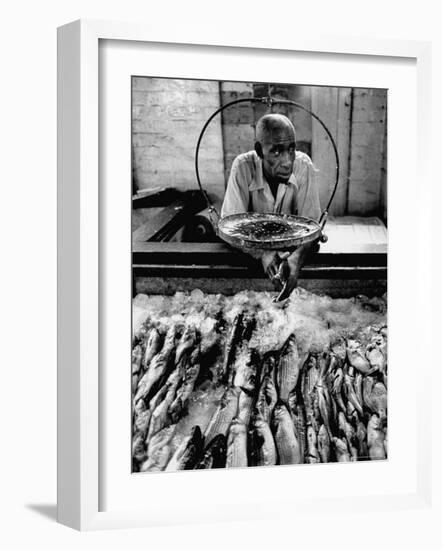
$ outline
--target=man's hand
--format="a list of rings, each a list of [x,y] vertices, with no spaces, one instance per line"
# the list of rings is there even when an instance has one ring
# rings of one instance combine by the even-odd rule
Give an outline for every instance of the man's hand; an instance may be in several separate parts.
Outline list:
[[[262,253],[261,260],[264,271],[277,288],[281,290],[284,280],[281,279],[281,267],[282,265],[281,260],[277,253],[272,251]]]
[[[284,286],[275,301],[278,302],[282,301],[288,298],[293,291],[297,286],[298,279],[309,245],[304,245],[295,250],[287,259],[283,261],[280,267],[280,273],[285,275],[283,282],[284,282]],[[282,264],[286,264],[283,269]]]

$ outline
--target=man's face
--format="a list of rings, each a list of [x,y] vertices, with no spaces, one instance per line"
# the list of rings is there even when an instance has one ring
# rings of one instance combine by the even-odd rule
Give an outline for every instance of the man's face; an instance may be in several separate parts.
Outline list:
[[[295,160],[295,136],[292,130],[287,127],[279,127],[271,130],[265,133],[261,142],[263,158],[263,167],[265,176],[270,182],[287,183],[293,171],[293,164]]]

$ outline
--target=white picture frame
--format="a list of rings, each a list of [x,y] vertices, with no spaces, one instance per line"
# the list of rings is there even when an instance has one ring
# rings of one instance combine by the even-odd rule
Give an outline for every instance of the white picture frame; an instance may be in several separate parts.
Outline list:
[[[179,49],[181,45],[228,47],[239,51],[245,48],[279,51],[290,51],[355,56],[371,56],[413,59],[417,68],[417,156],[420,168],[420,207],[417,214],[421,233],[430,233],[431,218],[423,205],[431,203],[428,161],[431,108],[428,83],[431,75],[431,46],[428,42],[377,40],[349,37],[282,37],[270,45],[262,38],[211,38],[203,34],[188,36],[185,29],[168,37],[162,31],[135,24],[95,21],[76,21],[58,29],[58,504],[58,522],[82,530],[143,526],[193,521],[182,505],[182,515],[179,506],[167,514],[162,509],[128,507],[125,502],[117,509],[102,511],[100,503],[101,464],[100,427],[100,372],[102,368],[99,343],[101,335],[100,303],[104,297],[101,287],[100,211],[99,142],[99,45],[102,40],[125,41],[127,45],[138,43],[166,43]],[[429,419],[431,404],[423,389],[428,382],[430,364],[422,361],[422,375],[416,382],[416,426],[417,430],[415,488],[407,494],[396,493],[340,498],[342,506],[357,503],[361,509],[427,506],[431,499],[430,440]],[[430,323],[429,254],[429,240],[420,250],[420,264],[412,273],[421,288],[416,302],[416,313],[422,315],[422,325]],[[247,509],[240,504],[220,516],[217,508],[209,509],[201,502],[199,521],[260,518],[262,502],[249,503]],[[293,510],[309,513],[329,507],[330,500],[316,496],[293,503]],[[199,507],[194,496],[193,511]],[[283,501],[292,503],[286,494]],[[237,481],[242,472],[235,473]],[[261,476],[265,474],[258,472],[252,475]]]

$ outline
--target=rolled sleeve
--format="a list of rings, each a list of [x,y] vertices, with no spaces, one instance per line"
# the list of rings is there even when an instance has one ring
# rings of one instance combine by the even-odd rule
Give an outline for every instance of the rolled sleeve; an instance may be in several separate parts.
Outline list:
[[[233,162],[221,211],[221,217],[234,214],[244,213],[248,211],[249,201],[248,170],[244,162],[243,164],[238,156]]]

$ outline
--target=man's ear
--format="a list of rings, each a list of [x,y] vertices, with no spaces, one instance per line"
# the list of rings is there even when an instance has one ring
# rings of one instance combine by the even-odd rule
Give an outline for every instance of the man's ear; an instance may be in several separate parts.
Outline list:
[[[261,159],[263,158],[263,154],[262,147],[260,142],[255,142],[255,150],[258,155]]]

